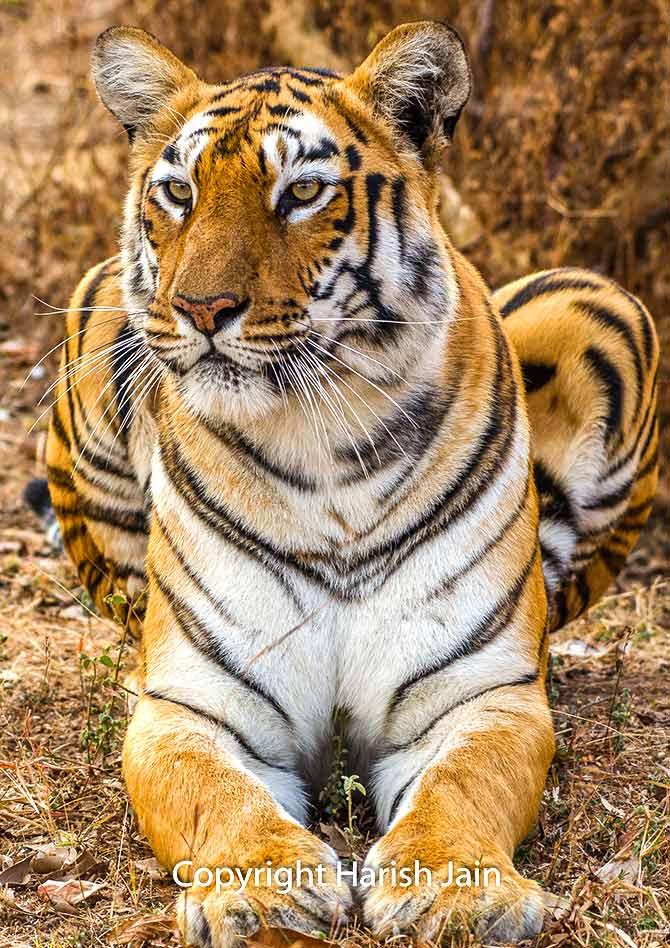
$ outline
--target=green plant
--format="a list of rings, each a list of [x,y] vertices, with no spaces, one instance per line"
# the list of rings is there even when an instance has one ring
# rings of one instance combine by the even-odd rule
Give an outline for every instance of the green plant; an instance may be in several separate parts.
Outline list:
[[[346,775],[342,777],[342,782],[347,805],[348,830],[351,834],[355,833],[353,824],[354,820],[353,809],[353,794],[356,792],[366,797],[366,789],[359,781],[359,775],[354,774],[352,775]]]

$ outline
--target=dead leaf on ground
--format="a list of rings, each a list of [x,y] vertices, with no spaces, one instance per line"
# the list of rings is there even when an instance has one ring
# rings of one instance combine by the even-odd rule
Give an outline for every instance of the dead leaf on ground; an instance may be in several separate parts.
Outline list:
[[[162,939],[165,935],[177,934],[177,927],[173,916],[163,913],[148,913],[135,916],[118,925],[109,936],[108,941],[112,944],[129,945],[133,948],[140,948],[148,943],[152,943],[153,939]]]
[[[351,845],[343,831],[337,825],[320,823],[319,825],[320,831],[324,837],[330,844],[338,855],[347,857],[351,857]]]
[[[542,897],[544,904],[546,916],[553,920],[558,920],[562,918],[569,912],[572,903],[570,898],[552,893],[547,891],[542,891]]]
[[[147,875],[150,880],[159,880],[167,877],[168,873],[166,869],[162,866],[154,856],[147,858],[133,861],[136,870]]]
[[[7,886],[27,884],[31,877],[33,856],[30,855],[12,864],[0,872],[0,885]]]
[[[39,886],[37,891],[39,896],[49,901],[57,911],[66,914],[76,913],[78,907],[85,902],[93,901],[107,884],[106,882],[94,883],[72,878],[61,880],[47,880]]]
[[[76,850],[72,847],[37,847],[38,851],[32,858],[32,871],[39,874],[52,876],[56,873],[61,871],[65,868],[73,865],[77,858]]]
[[[629,855],[627,856],[616,856],[596,871],[596,875],[600,881],[607,883],[616,880],[621,880],[633,884],[637,882],[641,866],[640,858],[636,855]]]
[[[555,643],[550,646],[550,652],[555,655],[584,658],[597,657],[603,656],[609,650],[605,647],[599,646],[595,646],[581,639],[573,638],[564,641]]]

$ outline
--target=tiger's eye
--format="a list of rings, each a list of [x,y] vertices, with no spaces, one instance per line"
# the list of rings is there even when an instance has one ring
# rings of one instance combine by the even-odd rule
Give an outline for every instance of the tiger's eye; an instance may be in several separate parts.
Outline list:
[[[316,180],[309,182],[297,182],[292,185],[290,189],[291,194],[297,201],[306,202],[315,198],[322,189],[322,184]]]
[[[183,182],[175,180],[166,181],[165,189],[171,200],[179,204],[186,204],[191,200],[192,194],[191,187],[187,184]]]

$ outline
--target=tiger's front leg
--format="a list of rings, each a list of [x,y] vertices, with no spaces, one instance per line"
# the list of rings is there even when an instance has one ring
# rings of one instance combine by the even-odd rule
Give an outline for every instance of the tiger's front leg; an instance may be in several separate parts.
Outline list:
[[[348,887],[337,882],[335,852],[286,813],[262,782],[215,740],[215,728],[175,703],[145,694],[138,703],[127,735],[124,750],[124,776],[140,824],[161,864],[176,870],[176,878],[191,884],[177,899],[177,919],[184,944],[201,948],[226,948],[240,943],[263,927],[279,927],[307,933],[314,931],[333,932],[345,917],[351,902]],[[265,870],[282,868],[281,885],[275,884]],[[301,883],[286,891],[286,870]],[[250,872],[242,888],[240,881]]]
[[[511,861],[516,846],[529,831],[536,816],[554,746],[553,732],[544,687],[540,679],[526,682],[521,678],[518,682],[489,689],[478,698],[464,701],[440,722],[437,731],[393,752],[380,764],[377,775],[380,809],[394,809],[389,829],[369,853],[365,868],[375,873],[375,884],[368,887],[364,901],[365,922],[378,936],[408,931],[421,941],[437,941],[450,926],[468,925],[488,944],[514,942],[533,936],[541,930],[544,913],[541,887],[518,874]],[[397,885],[401,867],[409,869],[410,886]],[[406,774],[397,791],[398,772]],[[412,765],[412,756],[427,764]],[[396,869],[396,884],[389,871]]]
[[[184,944],[203,948],[228,948],[265,927],[331,933],[345,918],[351,903],[349,887],[338,879],[336,853],[301,824],[307,810],[294,720],[263,684],[250,674],[248,657],[256,649],[252,632],[223,617],[224,603],[208,593],[210,606],[217,609],[218,627],[207,631],[193,610],[204,606],[197,596],[187,605],[183,588],[176,592],[161,580],[155,563],[161,553],[162,570],[170,570],[168,533],[178,530],[174,520],[162,526],[156,515],[153,528],[154,569],[149,569],[150,594],[143,639],[145,675],[144,689],[129,726],[123,750],[123,773],[138,821],[160,863],[172,870],[176,882],[192,883],[177,898],[177,917]],[[226,627],[231,644],[236,634],[239,647],[247,645],[250,652],[234,656],[225,650]],[[186,579],[173,571],[173,588]]]

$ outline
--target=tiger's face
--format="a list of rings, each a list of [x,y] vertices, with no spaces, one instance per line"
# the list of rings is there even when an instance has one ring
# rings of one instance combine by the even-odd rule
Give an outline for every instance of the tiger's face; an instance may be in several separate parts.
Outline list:
[[[325,391],[331,382],[361,378],[381,387],[420,370],[422,362],[441,346],[457,303],[457,292],[445,239],[436,217],[433,167],[440,149],[448,140],[469,92],[469,71],[461,43],[451,29],[431,22],[396,28],[351,76],[343,78],[317,69],[267,69],[221,85],[207,85],[148,34],[130,28],[112,29],[100,37],[94,58],[94,74],[101,97],[127,128],[131,137],[131,186],[126,207],[123,244],[125,304],[155,357],[175,376],[186,400],[198,413],[239,420],[271,413],[307,383]]]

